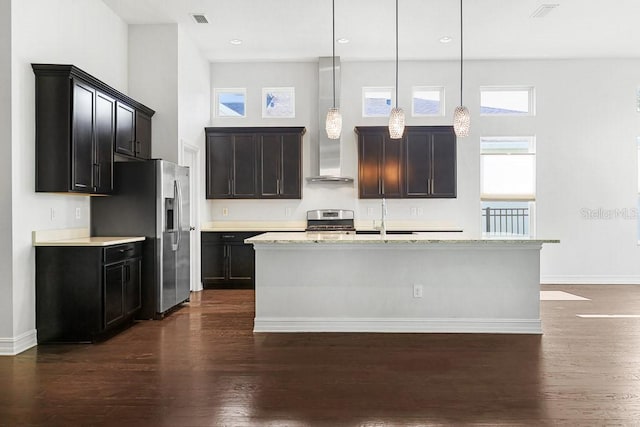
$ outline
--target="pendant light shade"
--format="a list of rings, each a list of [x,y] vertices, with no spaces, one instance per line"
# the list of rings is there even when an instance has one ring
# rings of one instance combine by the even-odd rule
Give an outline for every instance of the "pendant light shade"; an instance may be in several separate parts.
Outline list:
[[[332,0],[332,65],[333,103],[333,107],[329,109],[326,118],[325,127],[328,139],[339,139],[340,137],[342,125],[342,118],[339,110],[336,106],[336,96],[335,73],[335,0]]]
[[[454,112],[453,125],[456,136],[461,137],[466,137],[469,135],[470,127],[470,114],[468,108],[463,105],[463,4],[463,0],[460,0],[460,106],[456,107]]]
[[[338,108],[332,107],[334,108],[329,108],[326,118],[326,124],[325,128],[329,139],[339,139],[340,137],[342,125],[342,119],[341,114]]]
[[[395,107],[391,111],[389,121],[389,131],[391,139],[398,139],[402,138],[405,126],[405,116],[404,111],[400,108]]]
[[[395,85],[396,105],[391,111],[389,119],[389,131],[391,139],[397,139],[402,138],[405,125],[405,115],[403,110],[398,107],[398,35],[398,0],[396,0],[395,28],[396,32],[395,36],[396,38],[396,59],[395,66],[396,64],[395,77]]]
[[[466,137],[469,135],[470,125],[470,114],[468,109],[464,106],[457,106],[454,112],[453,125],[456,136],[461,137]]]

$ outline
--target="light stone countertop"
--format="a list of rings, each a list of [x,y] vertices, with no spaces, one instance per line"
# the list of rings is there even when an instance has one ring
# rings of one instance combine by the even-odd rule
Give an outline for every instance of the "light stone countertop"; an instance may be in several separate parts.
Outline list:
[[[222,220],[202,223],[201,231],[206,232],[225,232],[256,231],[269,232],[274,231],[293,232],[297,231],[302,232],[306,229],[306,221],[231,221]],[[412,221],[410,220],[389,220],[387,223],[387,230],[399,230],[429,232],[463,232],[462,228],[455,225],[443,222]],[[355,228],[358,230],[374,230],[374,220],[355,220]],[[381,220],[375,219],[375,226],[379,226]]]
[[[245,243],[258,244],[484,244],[488,245],[497,244],[527,244],[560,243],[558,239],[501,238],[475,238],[463,237],[456,233],[438,233],[388,234],[384,236],[367,234],[314,233],[302,232],[285,233],[269,232],[245,240]]]
[[[88,229],[60,229],[58,230],[49,230],[33,231],[32,236],[33,246],[97,246],[102,247],[137,242],[146,240],[144,236],[129,236],[125,237],[121,236],[111,237],[112,236],[90,237]]]
[[[306,227],[306,221],[237,221],[215,221],[202,223],[201,231],[206,232],[225,232],[258,231],[264,232],[271,231],[304,231]]]

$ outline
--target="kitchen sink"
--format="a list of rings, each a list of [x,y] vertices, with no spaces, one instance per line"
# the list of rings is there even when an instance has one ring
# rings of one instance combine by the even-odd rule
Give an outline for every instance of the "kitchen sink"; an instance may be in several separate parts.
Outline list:
[[[387,229],[386,234],[391,235],[393,234],[398,235],[405,235],[414,234],[414,232],[413,231],[403,230],[388,230]],[[380,230],[356,230],[355,234],[380,234]]]

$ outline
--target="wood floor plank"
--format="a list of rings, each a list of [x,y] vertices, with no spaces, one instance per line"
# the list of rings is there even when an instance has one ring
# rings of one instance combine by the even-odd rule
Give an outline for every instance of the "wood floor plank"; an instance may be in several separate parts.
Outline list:
[[[139,426],[282,426],[493,425],[638,425],[640,418],[640,318],[588,319],[575,317],[577,313],[640,314],[640,286],[546,286],[542,288],[580,294],[591,301],[541,301],[544,335],[440,334],[361,334],[339,333],[285,334],[253,334],[253,290],[207,290],[193,295],[189,304],[160,321],[142,321],[105,342],[92,345],[47,345],[31,349],[17,356],[0,358],[0,426],[134,425]]]

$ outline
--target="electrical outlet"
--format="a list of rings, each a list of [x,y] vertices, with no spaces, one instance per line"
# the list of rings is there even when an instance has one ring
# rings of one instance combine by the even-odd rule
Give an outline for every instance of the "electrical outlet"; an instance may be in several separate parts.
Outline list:
[[[229,212],[228,208],[227,207],[223,207],[225,208],[222,208],[222,216],[228,216]]]
[[[286,217],[290,217],[291,215],[291,209],[290,207],[286,207],[285,210],[285,215]]]
[[[372,207],[368,207],[367,210],[367,216],[371,217],[373,214],[373,209]]]
[[[424,214],[424,210],[421,206],[420,208],[418,208],[417,212],[418,216],[422,216]]]
[[[417,214],[417,208],[415,207],[411,207],[410,211],[410,215],[412,216],[416,216]]]
[[[413,287],[413,297],[416,298],[422,298],[423,296],[423,285],[419,284],[414,284]]]
[[[77,207],[75,210],[75,218],[77,219],[81,219],[81,208]]]
[[[51,221],[55,220],[56,216],[56,209],[52,207],[51,209],[50,207],[50,217]]]

